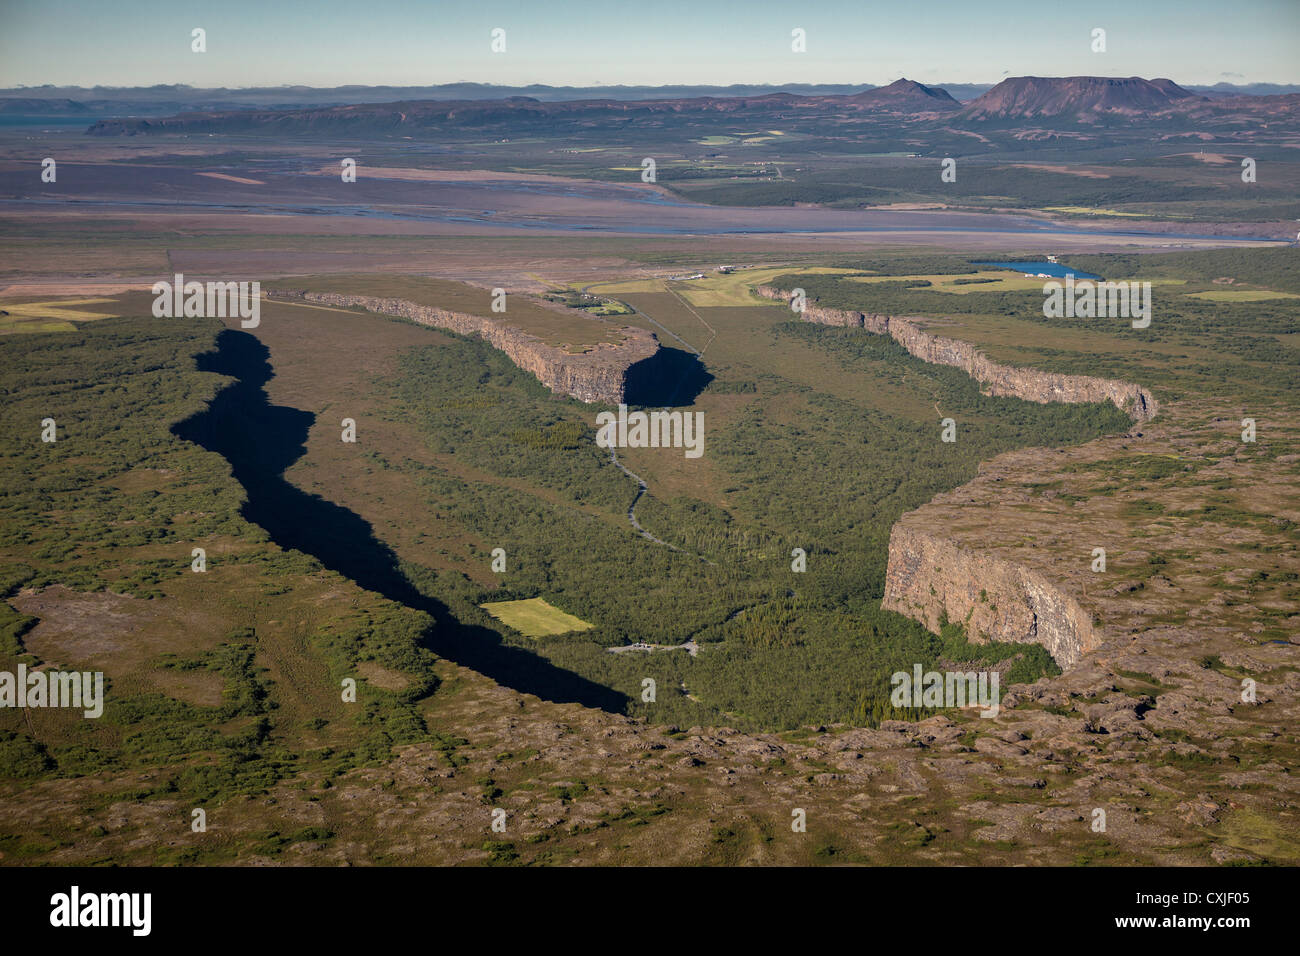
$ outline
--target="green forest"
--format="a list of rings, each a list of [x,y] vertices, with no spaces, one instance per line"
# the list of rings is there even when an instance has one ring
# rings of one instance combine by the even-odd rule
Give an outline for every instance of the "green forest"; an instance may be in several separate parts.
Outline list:
[[[223,459],[173,435],[171,426],[201,411],[229,380],[196,368],[195,356],[212,349],[220,323],[215,320],[103,319],[72,332],[9,336],[0,349],[0,598],[0,669],[47,664],[28,644],[36,619],[13,608],[19,591],[54,588],[132,596],[141,633],[172,649],[136,658],[118,653],[107,676],[104,713],[97,721],[44,713],[37,733],[22,710],[0,710],[0,778],[63,777],[113,770],[124,782],[100,797],[107,803],[126,797],[167,796],[195,805],[264,790],[277,780],[306,769],[329,776],[383,758],[395,742],[442,739],[424,723],[415,705],[435,689],[434,658],[421,644],[432,623],[425,614],[363,592],[348,610],[320,622],[303,652],[328,685],[294,693],[271,678],[268,663],[282,655],[277,618],[308,611],[314,589],[342,582],[307,555],[280,549],[240,514],[246,496]],[[345,709],[332,688],[368,660],[406,675],[405,690],[390,692],[361,681],[356,708]],[[153,675],[212,675],[220,700],[197,703],[160,691]],[[161,606],[201,607],[203,624],[179,631],[154,622]],[[106,641],[109,621],[88,618],[79,629],[88,642]],[[208,574],[193,574],[190,556],[195,545],[208,549]],[[19,857],[54,849],[6,842],[0,848]],[[44,419],[55,420],[56,442],[42,441]],[[144,790],[131,772],[158,769]]]
[[[812,344],[831,361],[862,377],[864,401],[853,403],[770,374],[764,376],[738,423],[709,435],[709,451],[730,475],[739,506],[726,512],[697,499],[644,496],[637,505],[638,520],[681,552],[647,543],[627,526],[596,521],[576,510],[509,489],[470,483],[409,459],[377,462],[417,477],[430,497],[478,538],[507,548],[512,571],[492,590],[428,571],[422,576],[459,618],[493,627],[478,603],[539,596],[597,626],[575,635],[528,639],[499,626],[507,640],[626,695],[630,712],[679,725],[728,723],[739,727],[771,729],[834,721],[873,722],[890,715],[888,676],[913,664],[984,657],[988,648],[952,647],[911,620],[880,608],[890,526],[904,512],[973,477],[979,461],[1014,447],[1080,442],[1128,427],[1130,421],[1113,406],[1042,405],[986,396],[959,370],[925,365],[883,337],[786,321],[772,329],[776,346],[788,337]],[[636,490],[595,445],[590,408],[556,398],[488,346],[468,339],[452,350],[434,346],[412,350],[386,385],[394,397],[395,415],[418,426],[428,446],[495,474],[523,477],[581,503],[622,515]],[[938,422],[921,424],[872,406],[870,388],[876,381],[922,393],[963,423],[960,442],[940,443]],[[1019,645],[1001,650],[1029,680],[1054,667],[1044,651]],[[701,652],[609,653],[607,648],[633,642],[674,645],[692,640]],[[646,676],[657,682],[657,701],[643,704],[638,693]],[[797,546],[808,554],[808,571],[792,572],[790,553]],[[788,419],[777,424],[769,417],[772,402],[780,402]],[[708,387],[727,391],[725,374]]]

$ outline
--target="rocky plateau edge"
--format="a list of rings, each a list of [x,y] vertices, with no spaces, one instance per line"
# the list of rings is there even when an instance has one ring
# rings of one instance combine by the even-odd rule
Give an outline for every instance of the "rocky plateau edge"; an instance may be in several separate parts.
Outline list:
[[[301,299],[308,302],[341,307],[361,307],[373,312],[403,317],[415,322],[469,336],[476,335],[504,353],[517,367],[533,375],[552,391],[589,403],[619,404],[627,401],[629,370],[638,363],[654,359],[659,347],[656,337],[648,331],[632,327],[622,329],[622,342],[618,344],[598,343],[579,353],[572,353],[547,344],[535,335],[488,318],[418,304],[405,299],[304,291],[270,292],[273,297]]]
[[[810,303],[802,314],[805,321],[832,326],[863,328],[872,333],[890,336],[911,354],[925,362],[961,368],[987,388],[989,394],[1038,402],[1090,403],[1109,400],[1136,421],[1148,421],[1157,415],[1160,406],[1148,390],[1132,383],[1089,376],[1054,373],[1035,369],[1002,365],[991,360],[970,343],[923,331],[917,319],[824,308]],[[761,297],[789,302],[791,294],[771,286],[759,286],[755,290]]]

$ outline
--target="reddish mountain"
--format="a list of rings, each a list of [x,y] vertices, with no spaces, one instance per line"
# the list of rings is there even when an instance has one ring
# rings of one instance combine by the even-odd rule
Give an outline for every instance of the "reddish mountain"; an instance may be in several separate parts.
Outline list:
[[[930,87],[902,78],[886,86],[847,97],[846,102],[870,108],[882,109],[902,113],[919,113],[957,110],[962,105],[942,88]]]
[[[1136,114],[1162,111],[1184,103],[1205,101],[1205,97],[1189,92],[1168,79],[1147,80],[1139,77],[1119,78],[1078,76],[1057,78],[1025,77],[1008,78],[968,104],[960,116],[967,119],[1026,119],[1038,117],[1111,112]]]

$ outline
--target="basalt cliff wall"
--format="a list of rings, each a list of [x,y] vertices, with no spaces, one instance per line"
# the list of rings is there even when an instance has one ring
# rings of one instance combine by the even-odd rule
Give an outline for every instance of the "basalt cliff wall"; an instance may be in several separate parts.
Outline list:
[[[804,320],[825,325],[863,328],[876,334],[889,335],[911,354],[926,362],[961,368],[986,387],[990,394],[1039,402],[1091,403],[1109,400],[1136,421],[1149,421],[1158,412],[1158,403],[1146,389],[1132,383],[1089,376],[1060,374],[1035,369],[1007,366],[991,361],[970,343],[927,333],[914,319],[825,308],[809,303],[802,314]],[[771,286],[760,286],[755,290],[762,297],[789,302],[790,293]]]
[[[404,299],[303,291],[278,291],[269,293],[272,297],[301,299],[308,302],[343,307],[361,307],[373,312],[403,317],[419,323],[465,335],[477,335],[501,351],[519,368],[531,374],[553,391],[589,403],[618,404],[627,401],[629,372],[635,364],[653,361],[659,349],[658,341],[651,332],[631,327],[622,329],[623,339],[620,344],[598,343],[582,353],[571,353],[547,344],[535,335],[488,318],[418,304]]]
[[[937,633],[943,618],[964,624],[968,637],[974,641],[1031,642],[1041,644],[1063,669],[1074,666],[1089,651],[1101,643],[1102,637],[1093,624],[1089,612],[1041,574],[1020,565],[962,547],[951,540],[911,525],[905,515],[891,530],[883,607],[913,617]]]
[[[1089,613],[1061,587],[1031,567],[965,546],[929,525],[936,511],[952,505],[950,496],[942,495],[921,509],[903,516],[891,530],[883,607],[910,616],[937,632],[945,619],[962,623],[972,641],[1029,642],[1041,644],[1062,668],[1071,668],[1105,639]],[[1159,406],[1147,390],[1128,382],[1000,365],[988,359],[969,343],[925,332],[915,319],[824,308],[810,303],[803,312],[804,320],[831,326],[863,328],[876,334],[888,335],[922,361],[962,368],[994,394],[1038,402],[1088,403],[1109,400],[1138,422],[1154,418]],[[790,293],[764,285],[756,290],[763,297],[788,302]]]

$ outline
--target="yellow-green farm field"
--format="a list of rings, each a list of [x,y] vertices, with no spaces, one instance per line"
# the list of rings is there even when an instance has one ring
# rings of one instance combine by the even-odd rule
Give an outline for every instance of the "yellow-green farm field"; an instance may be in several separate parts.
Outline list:
[[[68,331],[74,328],[72,322],[92,321],[108,317],[112,312],[90,310],[87,306],[114,305],[116,300],[105,298],[75,298],[34,302],[0,303],[0,310],[8,314],[0,315],[0,332]]]
[[[591,629],[593,625],[554,607],[541,598],[487,603],[479,606],[497,619],[528,637],[541,637]]]
[[[679,294],[692,305],[698,307],[731,307],[752,306],[763,301],[751,292],[754,287],[770,282],[778,276],[790,274],[808,275],[845,274],[854,270],[825,267],[803,268],[791,266],[778,266],[753,269],[745,269],[727,273],[708,272],[703,279],[690,280],[643,279],[597,284],[586,289],[593,294],[615,296],[621,294],[658,293],[670,290]]]

